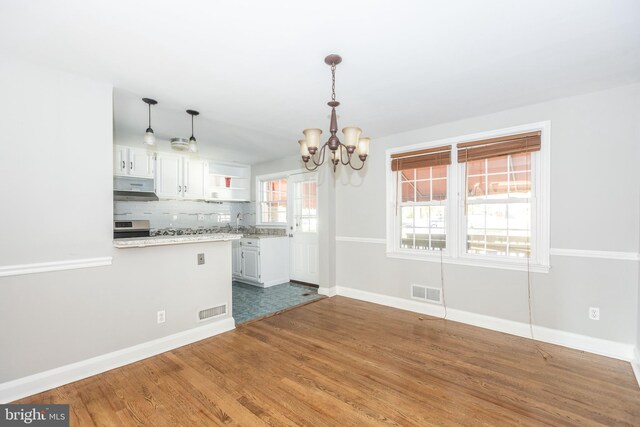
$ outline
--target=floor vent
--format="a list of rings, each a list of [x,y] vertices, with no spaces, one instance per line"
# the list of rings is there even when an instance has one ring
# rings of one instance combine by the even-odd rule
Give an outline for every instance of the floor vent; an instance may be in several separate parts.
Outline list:
[[[442,303],[441,296],[441,288],[434,288],[421,285],[411,284],[411,298],[419,300],[441,304]]]
[[[227,314],[227,304],[218,306],[202,310],[199,313],[199,320],[201,321],[220,316]]]

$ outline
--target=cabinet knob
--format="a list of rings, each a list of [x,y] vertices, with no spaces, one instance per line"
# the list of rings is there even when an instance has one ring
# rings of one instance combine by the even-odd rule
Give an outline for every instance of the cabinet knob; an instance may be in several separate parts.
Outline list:
[[[179,185],[178,188],[178,192],[182,192],[182,186]]]
[[[122,162],[122,169],[124,170],[126,168],[126,164],[124,160]]]
[[[133,170],[134,169],[133,164],[133,162],[130,162],[130,169]]]

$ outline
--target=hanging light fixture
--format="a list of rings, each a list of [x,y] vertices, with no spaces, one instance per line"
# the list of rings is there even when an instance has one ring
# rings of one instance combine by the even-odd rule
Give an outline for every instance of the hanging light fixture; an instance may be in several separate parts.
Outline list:
[[[154,132],[151,126],[151,106],[158,103],[156,100],[148,98],[142,98],[143,102],[148,103],[148,127],[145,132],[143,139],[144,144],[150,146],[155,145],[155,140],[156,140]]]
[[[190,116],[191,114],[191,123],[192,133],[190,138],[189,139],[188,147],[191,152],[197,152],[198,150],[196,138],[194,136],[194,131],[193,133],[194,125],[194,116],[201,114],[197,111],[193,110],[186,110],[186,111]]]
[[[315,170],[324,163],[327,147],[330,151],[330,160],[333,165],[334,173],[338,164],[348,165],[355,170],[359,170],[363,168],[369,152],[370,139],[365,137],[360,137],[362,130],[356,127],[347,127],[342,130],[345,142],[343,144],[336,135],[338,130],[336,114],[336,108],[341,104],[336,100],[335,91],[335,74],[336,66],[342,62],[342,58],[339,55],[333,54],[325,57],[325,63],[331,66],[332,78],[332,97],[328,104],[331,108],[330,129],[330,136],[326,142],[319,149],[320,137],[322,130],[313,128],[304,130],[305,139],[299,140],[300,152],[302,159],[305,164],[305,168],[311,171]],[[361,161],[360,167],[356,167],[352,162],[352,157],[355,152]],[[310,159],[313,163],[313,167],[308,166]],[[316,152],[318,155],[316,159]]]

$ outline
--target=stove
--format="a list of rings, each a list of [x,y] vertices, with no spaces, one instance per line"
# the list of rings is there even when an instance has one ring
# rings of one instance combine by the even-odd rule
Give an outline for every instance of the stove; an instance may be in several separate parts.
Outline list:
[[[150,224],[148,220],[132,220],[128,221],[118,220],[114,220],[114,239],[130,238],[137,237],[150,237]]]

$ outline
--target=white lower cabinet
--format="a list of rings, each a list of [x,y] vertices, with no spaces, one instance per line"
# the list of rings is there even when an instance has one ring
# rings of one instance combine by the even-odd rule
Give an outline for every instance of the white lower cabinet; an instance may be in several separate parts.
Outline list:
[[[234,242],[233,251],[233,278],[238,281],[262,287],[267,287],[288,282],[289,280],[289,238],[284,237],[242,238],[235,247],[236,242]]]

